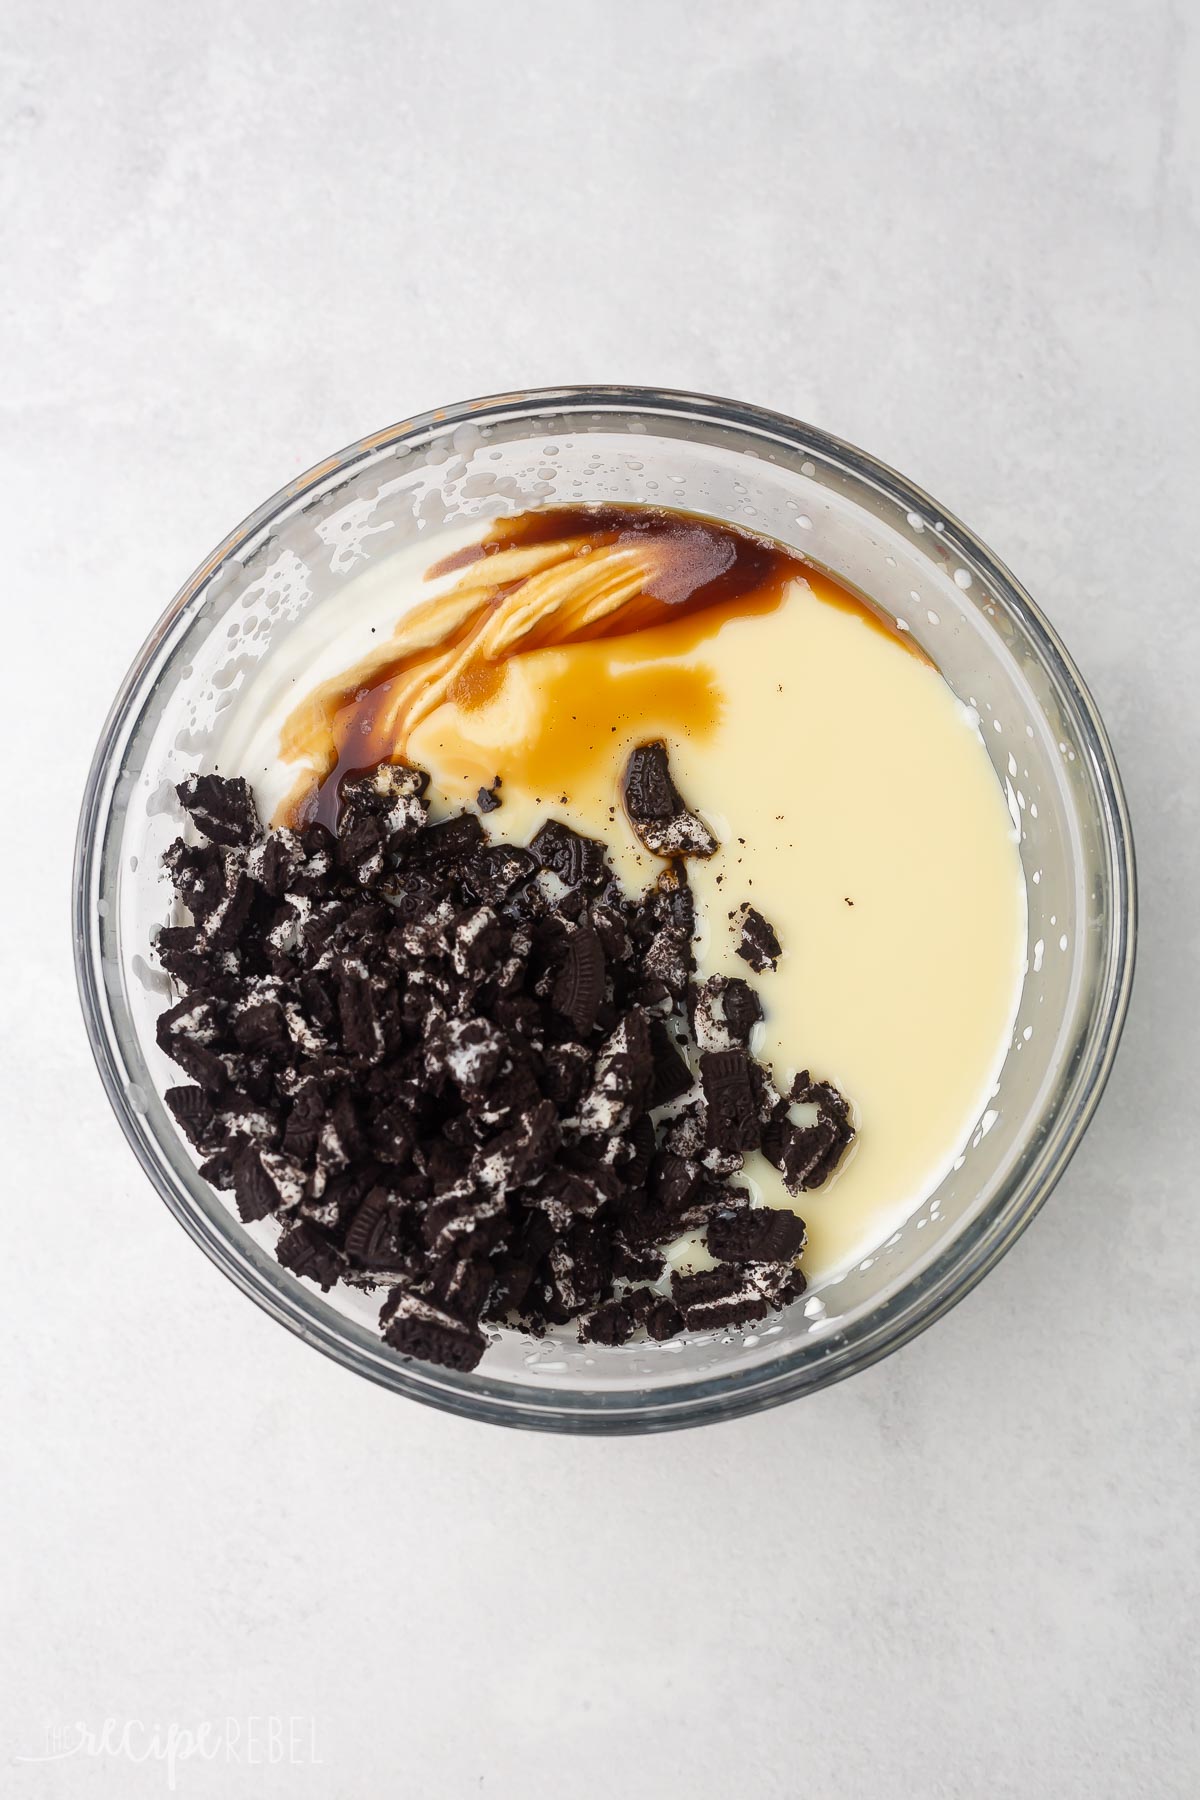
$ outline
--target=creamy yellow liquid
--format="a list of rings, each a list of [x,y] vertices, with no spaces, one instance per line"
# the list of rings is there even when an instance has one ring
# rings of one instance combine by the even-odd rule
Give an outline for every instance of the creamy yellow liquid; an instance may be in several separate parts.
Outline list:
[[[797,1207],[809,1225],[804,1267],[812,1283],[833,1279],[881,1245],[935,1188],[967,1141],[995,1087],[1015,1017],[1025,954],[1025,897],[1014,827],[973,717],[934,670],[855,612],[817,598],[806,581],[794,580],[772,612],[727,619],[709,635],[671,655],[671,628],[529,652],[509,661],[489,698],[440,704],[414,727],[406,754],[431,772],[434,803],[459,808],[499,774],[502,805],[486,825],[505,839],[525,842],[549,813],[604,841],[630,891],[643,889],[664,865],[639,845],[620,806],[620,777],[631,747],[653,736],[667,737],[676,784],[721,841],[717,856],[687,865],[700,921],[698,975],[741,974],[755,983],[767,1015],[752,1044],[783,1088],[802,1067],[835,1083],[851,1102],[858,1136],[827,1185],[794,1201],[764,1158],[748,1158],[746,1173],[763,1202]],[[282,671],[267,664],[243,700],[221,766],[249,773],[270,811],[296,774],[277,763],[282,714],[320,677],[343,668],[393,628],[416,593],[420,566],[403,554],[362,578],[340,598],[336,653],[293,652]],[[527,775],[554,708],[582,694],[636,693],[636,706],[597,733],[592,753],[573,770],[565,798]],[[776,972],[753,975],[736,955],[730,912],[749,900],[774,925],[785,950]],[[712,689],[705,730],[688,732],[671,697],[684,669]]]

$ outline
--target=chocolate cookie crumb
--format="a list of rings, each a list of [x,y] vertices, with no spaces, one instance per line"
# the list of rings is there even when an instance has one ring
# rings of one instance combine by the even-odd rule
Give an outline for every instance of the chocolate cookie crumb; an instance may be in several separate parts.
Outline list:
[[[758,974],[775,968],[783,948],[774,929],[754,907],[747,904],[740,913],[740,942],[736,951]]]
[[[733,1036],[744,1044],[748,1043],[753,1026],[764,1018],[762,1006],[757,995],[744,980],[735,977],[727,979],[722,997],[725,1022]]]
[[[707,1243],[711,1254],[720,1261],[735,1263],[775,1263],[792,1261],[800,1255],[806,1241],[805,1222],[790,1210],[762,1207],[747,1207],[738,1211],[720,1214],[710,1222],[707,1233]]]
[[[228,846],[247,846],[261,835],[262,829],[249,784],[242,778],[229,779],[213,775],[193,775],[176,785],[176,794],[195,826],[211,843]]]
[[[486,1339],[479,1327],[465,1322],[408,1289],[396,1289],[381,1313],[385,1341],[403,1354],[466,1373],[477,1365],[486,1347]]]
[[[706,824],[686,806],[671,776],[667,749],[664,741],[656,740],[634,748],[626,767],[623,786],[624,805],[629,819],[642,844],[654,854],[671,858],[691,856],[711,857],[719,847],[717,840]]]
[[[690,1091],[694,1084],[692,1072],[665,1024],[657,1020],[650,1025],[650,1043],[653,1060],[653,1084],[650,1096],[650,1105],[656,1108],[670,1104]]]
[[[777,1104],[762,1131],[762,1149],[768,1160],[781,1171],[785,1188],[794,1196],[823,1184],[835,1168],[855,1136],[846,1100],[831,1084],[813,1081],[807,1070],[796,1076],[787,1102]],[[791,1106],[817,1107],[816,1120],[798,1124],[791,1115]]]
[[[579,1332],[580,1341],[613,1346],[625,1343],[635,1333],[636,1325],[623,1300],[613,1299],[604,1302],[581,1320]]]
[[[706,1052],[701,1057],[701,1078],[707,1109],[707,1141],[712,1147],[725,1152],[742,1152],[759,1148],[761,1135],[754,1090],[751,1079],[749,1059],[743,1050],[733,1049],[728,1051]]]
[[[605,990],[606,968],[603,946],[597,930],[581,925],[566,940],[561,969],[553,989],[553,1005],[570,1020],[578,1037],[586,1038],[595,1023]]]
[[[671,1277],[672,1297],[682,1314],[687,1330],[698,1331],[748,1324],[762,1320],[770,1309],[769,1301],[754,1278],[730,1266],[719,1266],[713,1269],[691,1274],[676,1273]]]
[[[531,841],[530,849],[538,859],[540,866],[553,872],[568,887],[598,888],[604,884],[609,873],[605,846],[598,840],[585,837],[558,820],[548,820]]]

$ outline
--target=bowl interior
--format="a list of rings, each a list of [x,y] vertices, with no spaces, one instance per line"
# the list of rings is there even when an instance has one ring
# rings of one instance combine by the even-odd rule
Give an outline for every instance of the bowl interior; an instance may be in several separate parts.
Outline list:
[[[1131,864],[1122,803],[1101,729],[1074,671],[1026,596],[973,538],[887,469],[808,428],[713,401],[604,392],[508,398],[397,428],[324,464],[255,514],[190,581],[145,647],[108,722],[80,827],[79,942],[84,1001],[103,1074],[138,1155],[177,1214],[228,1273],[292,1328],[379,1381],[456,1409],[523,1422],[619,1428],[675,1423],[746,1408],[837,1377],[899,1342],[958,1296],[1009,1243],[1060,1171],[1102,1083],[1129,987],[1132,927]],[[960,697],[979,711],[986,744],[1018,830],[1028,898],[1030,960],[1011,1046],[997,1090],[956,1167],[905,1226],[862,1264],[757,1330],[601,1351],[561,1334],[538,1342],[507,1333],[474,1374],[461,1376],[404,1362],[379,1341],[370,1296],[322,1296],[274,1263],[272,1223],[246,1228],[196,1174],[195,1160],[157,1096],[179,1076],[154,1045],[154,1023],[168,988],[152,957],[152,935],[170,903],[159,857],[181,826],[172,785],[207,760],[226,713],[266,652],[315,607],[335,606],[346,581],[419,538],[428,542],[466,521],[544,503],[643,501],[688,509],[776,537],[882,607],[918,639]]]

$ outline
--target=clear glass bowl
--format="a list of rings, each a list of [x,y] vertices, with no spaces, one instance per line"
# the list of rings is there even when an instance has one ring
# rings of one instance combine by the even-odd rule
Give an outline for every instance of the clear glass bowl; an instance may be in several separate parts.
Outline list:
[[[89,1038],[110,1099],[139,1161],[176,1217],[224,1272],[279,1321],[343,1364],[402,1394],[475,1418],[546,1429],[618,1432],[694,1425],[768,1406],[843,1378],[903,1344],[959,1300],[1005,1252],[1050,1193],[1088,1124],[1111,1066],[1132,983],[1136,884],[1129,819],[1105,729],[1071,658],[1032,600],[989,550],[917,488],[863,453],[797,421],[725,400],[613,386],[510,394],[448,408],[394,426],[326,460],[258,509],[219,546],[176,596],[137,656],[105,724],[85,792],[77,849],[74,945]],[[459,1374],[403,1360],[379,1340],[369,1296],[319,1293],[274,1262],[270,1221],[247,1229],[206,1182],[158,1096],[178,1076],[156,1048],[153,1026],[167,986],[154,964],[150,939],[169,902],[158,859],[180,826],[171,785],[203,762],[210,737],[255,661],[311,607],[333,603],[348,578],[418,534],[431,541],[455,523],[545,502],[650,502],[685,508],[774,536],[902,620],[985,723],[984,738],[1019,825],[1029,904],[1030,960],[1013,1041],[998,1090],[959,1167],[875,1257],[756,1330],[609,1350],[577,1344],[570,1333],[539,1342],[506,1332],[475,1373]]]

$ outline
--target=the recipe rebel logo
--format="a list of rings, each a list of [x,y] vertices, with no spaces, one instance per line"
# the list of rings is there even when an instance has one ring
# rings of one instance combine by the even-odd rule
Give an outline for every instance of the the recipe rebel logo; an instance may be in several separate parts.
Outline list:
[[[95,1724],[82,1721],[46,1726],[44,1749],[14,1757],[18,1764],[47,1764],[79,1759],[162,1765],[166,1790],[177,1792],[182,1764],[193,1761],[248,1767],[321,1766],[316,1721],[305,1716],[261,1714],[191,1722],[107,1718]]]

